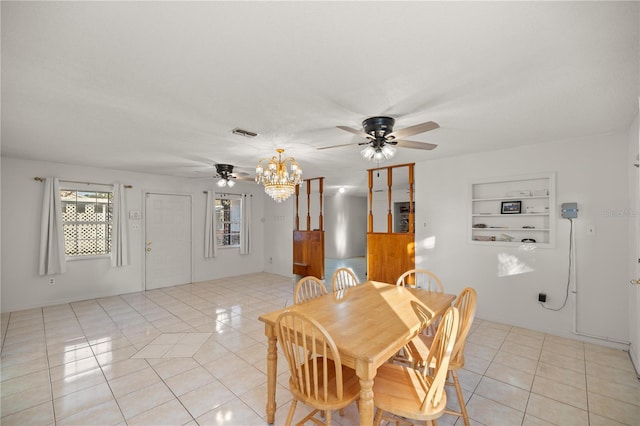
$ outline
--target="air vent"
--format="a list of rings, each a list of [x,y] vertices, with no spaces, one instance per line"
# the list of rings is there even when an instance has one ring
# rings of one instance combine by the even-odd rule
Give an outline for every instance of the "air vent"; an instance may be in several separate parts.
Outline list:
[[[258,136],[258,133],[253,132],[246,130],[238,128],[234,128],[232,131],[232,133],[238,135],[246,137],[250,137],[250,138]]]

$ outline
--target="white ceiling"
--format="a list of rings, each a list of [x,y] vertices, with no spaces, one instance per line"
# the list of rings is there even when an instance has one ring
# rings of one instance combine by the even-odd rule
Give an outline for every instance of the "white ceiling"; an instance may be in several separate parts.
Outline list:
[[[327,176],[327,187],[362,185],[372,164],[361,159],[358,145],[318,151],[317,147],[360,142],[359,138],[334,127],[340,125],[358,128],[365,117],[384,114],[397,118],[396,129],[435,120],[441,128],[408,139],[439,144],[434,152],[401,148],[391,164],[420,161],[527,144],[560,141],[589,135],[627,131],[638,111],[639,9],[638,2],[469,2],[2,2],[2,155],[6,156],[206,179],[214,173],[211,163],[229,163],[251,174],[258,160],[283,147],[301,163],[305,177]],[[261,134],[253,140],[230,133],[236,126]]]

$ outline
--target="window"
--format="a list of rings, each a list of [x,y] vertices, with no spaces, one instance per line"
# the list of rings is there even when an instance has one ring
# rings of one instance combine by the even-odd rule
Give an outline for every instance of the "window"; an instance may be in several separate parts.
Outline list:
[[[216,243],[218,247],[240,247],[241,235],[241,229],[242,207],[240,197],[235,197],[231,195],[220,195],[215,199],[216,221],[215,231],[216,235]]]
[[[103,255],[110,254],[111,250],[112,220],[112,203],[113,193],[105,191],[91,191],[71,189],[61,189],[60,193],[62,204],[62,213],[66,256],[73,257]]]

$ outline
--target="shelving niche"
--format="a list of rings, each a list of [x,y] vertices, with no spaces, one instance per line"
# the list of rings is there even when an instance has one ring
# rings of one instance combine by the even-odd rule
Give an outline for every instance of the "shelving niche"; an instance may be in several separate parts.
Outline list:
[[[503,178],[479,179],[471,182],[469,192],[469,240],[471,244],[495,246],[520,246],[526,243],[523,239],[535,240],[534,246],[542,248],[555,248],[556,221],[555,203],[555,173],[536,174]],[[521,213],[501,213],[502,203],[520,201],[521,205]]]

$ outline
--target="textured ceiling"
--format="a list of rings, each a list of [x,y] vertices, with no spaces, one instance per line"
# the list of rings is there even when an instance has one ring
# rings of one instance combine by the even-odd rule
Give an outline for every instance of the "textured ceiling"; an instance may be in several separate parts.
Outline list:
[[[229,163],[251,174],[259,158],[273,155],[280,147],[299,161],[306,177],[326,176],[328,186],[363,185],[366,169],[376,165],[360,159],[358,145],[318,151],[317,147],[360,142],[359,138],[334,127],[340,125],[358,128],[365,117],[384,114],[396,117],[396,129],[435,120],[441,128],[408,139],[439,144],[433,152],[400,148],[391,164],[420,161],[527,144],[565,140],[589,135],[626,131],[638,111],[639,7],[638,2],[407,2],[1,2],[2,25],[2,155],[7,156],[188,177],[214,175],[213,163]],[[261,134],[253,140],[230,133],[236,126]]]

